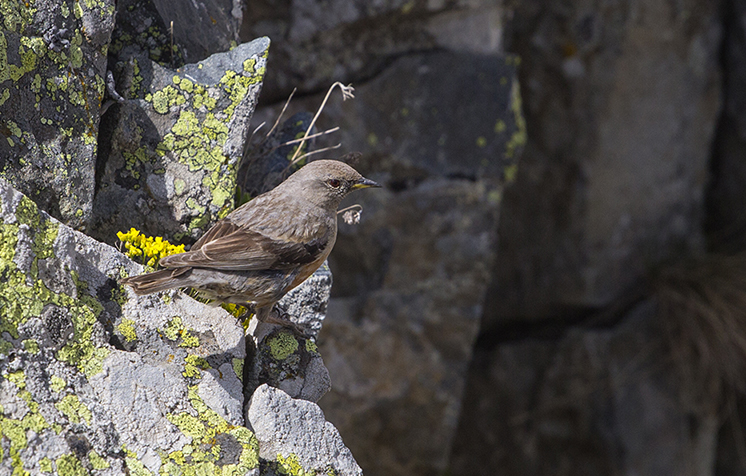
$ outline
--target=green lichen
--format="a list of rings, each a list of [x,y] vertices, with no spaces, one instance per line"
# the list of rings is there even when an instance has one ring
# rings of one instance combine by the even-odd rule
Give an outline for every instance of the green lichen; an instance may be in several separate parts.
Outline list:
[[[297,455],[293,453],[290,454],[286,457],[278,453],[277,456],[278,469],[281,474],[292,476],[315,476],[316,472],[312,470],[305,470],[301,465]]]
[[[45,457],[41,459],[39,463],[40,471],[44,473],[49,473],[53,472],[52,462],[49,458],[45,456]]]
[[[268,344],[271,356],[276,360],[284,360],[298,350],[299,346],[298,342],[291,333],[282,331],[268,339]]]
[[[518,166],[517,164],[514,164],[507,166],[504,171],[504,179],[506,183],[511,183],[515,181],[518,170]]]
[[[50,382],[50,387],[54,392],[58,393],[64,389],[66,387],[67,383],[65,380],[55,375],[51,377]]]
[[[235,427],[229,423],[206,405],[198,395],[196,386],[190,386],[188,394],[189,401],[198,416],[185,412],[167,415],[168,419],[184,434],[192,439],[191,443],[186,445],[180,450],[161,456],[162,461],[161,474],[218,474],[224,476],[236,476],[243,475],[252,469],[258,467],[258,443],[252,432],[244,427]],[[241,446],[241,452],[237,463],[227,464],[219,464],[222,448],[217,443],[217,437],[222,434],[232,436]]]
[[[56,459],[57,472],[59,476],[88,476],[88,471],[83,466],[79,459],[71,454],[69,455],[64,455]]]
[[[243,382],[243,377],[244,359],[234,358],[232,360],[232,366],[237,377]]]
[[[198,347],[200,344],[198,337],[191,334],[190,330],[185,327],[180,317],[176,315],[172,320],[168,321],[163,331],[163,335],[170,340],[175,341],[181,338],[181,342],[179,343],[179,347],[190,348]]]
[[[109,468],[111,465],[94,450],[91,450],[88,454],[88,458],[91,465],[94,470],[100,470]]]
[[[517,80],[513,82],[511,93],[511,101],[510,108],[513,113],[516,126],[516,130],[512,135],[506,146],[505,156],[511,159],[515,158],[516,151],[520,149],[526,144],[527,138],[527,130],[525,118],[523,117],[522,110],[522,102],[519,84]]]
[[[313,353],[317,353],[318,352],[318,348],[316,344],[312,340],[308,339],[305,342],[305,347],[307,352]]]
[[[28,352],[33,354],[37,354],[41,351],[40,350],[38,342],[32,339],[27,339],[22,341],[23,348]]]
[[[185,359],[185,369],[182,373],[185,377],[190,378],[201,378],[201,374],[200,369],[205,370],[209,368],[209,364],[204,358],[194,355],[188,355]]]
[[[123,319],[123,321],[117,326],[117,330],[120,332],[127,342],[132,342],[137,340],[137,337],[135,329],[135,321],[130,319]]]
[[[86,424],[90,425],[92,415],[90,410],[81,402],[76,395],[65,395],[61,401],[54,404],[57,409],[66,416],[71,423],[77,424],[84,420]]]
[[[153,476],[153,475],[138,458],[137,454],[133,451],[127,449],[125,445],[122,445],[122,449],[125,454],[125,462],[130,476]]]

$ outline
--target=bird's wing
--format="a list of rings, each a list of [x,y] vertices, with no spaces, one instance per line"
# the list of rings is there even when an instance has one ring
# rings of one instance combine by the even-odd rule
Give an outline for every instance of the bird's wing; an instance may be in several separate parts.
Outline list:
[[[235,232],[239,229],[239,226],[226,219],[225,219],[218,222],[212,227],[196,242],[191,247],[190,251],[195,251],[201,248],[204,244],[212,241],[224,236],[227,236]]]
[[[216,238],[202,242],[197,250],[161,258],[160,265],[170,268],[195,267],[230,270],[250,270],[287,269],[312,262],[319,258],[328,244],[328,239],[316,239],[306,242],[298,242],[271,238],[258,232],[237,227],[233,232],[223,235],[215,234]]]

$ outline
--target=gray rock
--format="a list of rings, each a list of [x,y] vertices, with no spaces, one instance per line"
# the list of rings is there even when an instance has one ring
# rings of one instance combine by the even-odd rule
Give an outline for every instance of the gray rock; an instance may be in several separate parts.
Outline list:
[[[365,470],[375,474],[430,474],[444,471],[461,404],[465,374],[479,327],[484,295],[490,275],[503,182],[513,174],[524,136],[514,58],[450,53],[433,53],[401,58],[377,78],[356,87],[354,100],[344,102],[333,96],[321,116],[319,130],[339,125],[340,133],[331,140],[342,142],[346,149],[366,151],[357,165],[360,172],[384,185],[384,189],[353,197],[363,208],[361,223],[353,226],[340,222],[339,236],[329,260],[336,279],[319,346],[335,386],[320,402]],[[313,111],[322,100],[317,96],[296,100],[290,106]],[[272,121],[279,107],[257,111],[262,120]]]
[[[290,319],[298,325],[313,338],[317,338],[325,318],[332,286],[332,274],[326,261],[317,271],[299,286],[293,289],[280,300],[279,304],[289,315]]]
[[[246,394],[250,395],[263,383],[284,391],[292,397],[317,402],[331,389],[331,380],[315,342],[325,316],[331,288],[331,272],[325,263],[307,280],[284,297],[279,304],[289,319],[309,336],[305,339],[288,330],[277,325],[257,322],[255,318],[250,322],[247,331],[252,337],[252,348],[244,384]]]
[[[529,141],[513,188],[507,189],[499,229],[500,240],[484,319],[488,327],[519,321],[553,319],[604,306],[637,282],[650,267],[669,259],[703,250],[703,239],[700,227],[711,143],[720,106],[720,68],[718,60],[722,29],[719,2],[690,0],[675,5],[631,0],[610,5],[605,2],[572,2],[562,6],[535,1],[517,3],[510,39],[511,50],[522,55],[521,78],[524,88]]]
[[[211,308],[178,293],[138,297],[116,283],[119,278],[143,269],[113,248],[66,227],[38,209],[34,203],[0,179],[0,331],[0,448],[5,456],[0,462],[0,473],[19,472],[73,474],[95,471],[107,475],[201,470],[246,473],[258,468],[256,440],[243,422],[240,378],[246,348],[242,326],[220,308]]]
[[[295,87],[303,94],[326,88],[335,81],[350,82],[373,77],[384,70],[395,58],[424,51],[446,50],[475,54],[498,54],[502,52],[502,31],[505,8],[497,2],[485,0],[411,2],[404,0],[381,2],[370,2],[362,0],[328,2],[323,8],[316,2],[308,0],[297,0],[281,3],[271,0],[247,2],[241,34],[243,40],[266,35],[273,39],[274,60],[263,96],[265,103],[284,100]]]
[[[87,226],[92,210],[100,110],[105,91],[106,61],[105,53],[114,24],[114,2],[110,0],[95,2],[63,2],[42,0],[34,3],[33,8],[22,3],[14,3],[3,9],[3,21],[0,25],[0,145],[0,176],[10,182],[52,215],[73,227],[81,229]]]
[[[110,56],[117,57],[126,46],[135,44],[154,61],[162,65],[174,68],[203,60],[213,54],[227,51],[239,43],[238,33],[242,17],[241,3],[236,0],[202,0],[185,3],[165,0],[121,0],[117,2],[116,27],[112,35],[112,45],[109,51]]]
[[[259,454],[261,458],[273,461],[277,459],[281,474],[288,474],[293,468],[314,474],[327,474],[331,471],[338,475],[362,475],[362,471],[355,461],[351,453],[344,445],[338,431],[332,424],[326,421],[323,412],[315,403],[293,399],[282,391],[262,384],[252,395],[247,412],[247,422],[254,432],[259,443]]]
[[[497,467],[503,475],[543,475],[572,474],[580,476],[604,474],[667,475],[702,475],[713,474],[719,424],[718,398],[711,395],[710,376],[705,376],[701,386],[688,386],[686,367],[681,367],[668,342],[675,337],[666,332],[657,313],[657,300],[649,299],[634,306],[618,324],[603,328],[571,328],[558,338],[517,340],[478,350],[471,368],[460,427],[455,439],[449,472],[454,475],[491,474]]]
[[[249,133],[249,124],[261,87],[270,40],[263,38],[240,46],[228,52],[216,54],[201,63],[187,65],[174,71],[160,66],[142,53],[119,54],[127,59],[120,63],[117,85],[126,102],[112,107],[105,117],[106,142],[99,157],[101,176],[94,206],[93,236],[103,241],[114,242],[117,232],[134,227],[151,236],[161,236],[180,242],[194,240],[232,209],[236,180],[236,173]]]

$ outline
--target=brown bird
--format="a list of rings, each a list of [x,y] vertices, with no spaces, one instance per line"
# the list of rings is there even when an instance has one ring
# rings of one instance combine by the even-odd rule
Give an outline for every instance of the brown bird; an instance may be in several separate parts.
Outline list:
[[[205,297],[221,303],[253,305],[258,320],[296,328],[292,322],[279,316],[272,316],[272,308],[286,293],[303,282],[327,259],[335,243],[337,232],[337,210],[342,199],[351,191],[369,187],[381,187],[377,183],[364,177],[345,163],[333,160],[317,160],[301,168],[274,189],[255,198],[233,211],[207,231],[187,252],[164,257],[158,263],[167,269],[123,279],[122,283],[132,286],[136,294],[148,294],[174,288],[191,287]]]

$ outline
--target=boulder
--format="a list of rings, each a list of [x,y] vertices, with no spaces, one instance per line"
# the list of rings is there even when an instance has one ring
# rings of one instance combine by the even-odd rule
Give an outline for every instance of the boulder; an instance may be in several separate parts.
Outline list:
[[[504,341],[490,348],[477,348],[471,369],[458,432],[455,437],[449,472],[455,476],[499,473],[503,475],[563,475],[633,474],[642,476],[704,475],[713,474],[719,430],[718,399],[708,384],[692,386],[672,350],[666,330],[659,320],[657,299],[652,298],[636,303],[618,322],[608,322],[599,327],[571,327],[556,338],[527,338]]]
[[[97,474],[150,473],[197,470],[245,472],[258,466],[256,439],[243,425],[241,371],[246,350],[242,325],[220,308],[211,308],[179,293],[136,297],[116,280],[143,269],[116,250],[65,226],[38,209],[32,201],[0,181],[2,251],[0,255],[0,399],[0,455],[0,471],[78,473],[99,470]]]

